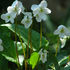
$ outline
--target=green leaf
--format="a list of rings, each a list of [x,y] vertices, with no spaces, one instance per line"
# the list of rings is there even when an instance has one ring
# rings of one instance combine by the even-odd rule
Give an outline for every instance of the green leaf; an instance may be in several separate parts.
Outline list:
[[[66,58],[66,56],[58,62],[60,63],[58,64],[62,65],[66,64],[68,60],[68,55]]]
[[[0,37],[2,40],[2,44],[4,49],[2,53],[1,51],[0,54],[2,54],[5,58],[9,60],[9,61],[16,62],[16,48],[15,48],[13,40],[11,40],[10,34],[10,30],[6,27],[0,27]]]
[[[19,33],[21,37],[27,46],[28,43],[28,29],[25,29],[25,27],[21,25],[17,25],[16,30],[17,30],[16,33],[19,37]],[[32,47],[36,50],[39,50],[40,40],[40,34],[37,32],[33,30],[32,31],[31,39],[32,43]],[[5,24],[1,25],[4,26],[8,27],[11,31],[15,32],[15,24]],[[45,37],[42,37],[42,46],[44,46],[44,47],[48,45],[48,42]],[[29,44],[30,46],[30,43]]]
[[[9,70],[8,67],[8,62],[1,54],[0,56],[0,70]]]
[[[39,58],[39,54],[36,52],[32,53],[32,54],[30,58],[30,64],[32,65],[32,69],[34,69],[34,67],[35,67],[37,63]]]
[[[60,52],[57,57],[59,65],[62,66],[64,66],[68,61],[68,55],[66,50],[64,50]]]
[[[48,68],[48,65],[54,64],[56,70],[60,70],[60,67],[58,63],[57,59],[53,53],[51,52],[49,52],[47,60],[46,68]]]

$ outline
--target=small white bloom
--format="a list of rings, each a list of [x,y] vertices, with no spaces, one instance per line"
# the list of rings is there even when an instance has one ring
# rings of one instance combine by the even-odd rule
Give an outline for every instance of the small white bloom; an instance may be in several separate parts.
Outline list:
[[[9,6],[7,9],[8,12],[12,12],[16,14],[17,15],[18,15],[22,12],[24,12],[24,8],[21,2],[17,0],[13,2],[12,6]]]
[[[55,30],[54,34],[57,35],[59,35],[60,38],[64,38],[66,36],[70,36],[70,32],[64,25],[60,25],[57,29],[58,30]]]
[[[42,48],[39,52],[40,58],[40,59],[44,64],[47,60],[47,51],[45,49],[43,52]]]
[[[46,59],[47,55],[46,53],[42,53],[40,59],[44,64],[47,60],[47,57]]]
[[[27,16],[32,19],[32,13],[30,12],[24,12],[24,15]]]
[[[1,17],[1,19],[5,20],[6,24],[8,22],[14,23],[14,18],[16,17],[12,14],[14,13],[5,13],[7,14],[2,14]]]
[[[60,38],[61,44],[61,48],[63,48],[65,46],[66,42],[66,38]]]
[[[19,56],[19,64],[22,66],[23,65],[24,57],[23,55],[19,55],[18,58]]]
[[[47,2],[44,0],[42,1],[40,1],[42,2],[38,5],[35,4],[31,6],[31,10],[33,11],[34,17],[36,17],[37,22],[41,22],[43,19],[45,21],[47,17],[46,13],[47,14],[50,14],[51,12],[51,10],[47,8]]]
[[[31,26],[32,22],[32,13],[31,12],[27,12],[23,14],[26,15],[24,17],[21,22],[21,23],[25,25],[25,28],[29,28]]]

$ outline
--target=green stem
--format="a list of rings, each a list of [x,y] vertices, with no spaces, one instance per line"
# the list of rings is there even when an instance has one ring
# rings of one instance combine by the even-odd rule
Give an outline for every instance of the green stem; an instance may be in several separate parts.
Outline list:
[[[17,39],[16,32],[17,22],[15,25],[15,38],[16,44],[15,42],[16,49],[17,61],[18,70],[20,70],[19,59],[18,55],[17,44]]]
[[[27,70],[27,62],[25,52],[24,46],[19,32],[19,39],[21,43],[24,55],[25,66],[25,70]]]
[[[29,29],[29,34],[30,46],[30,56],[32,52],[32,43],[31,38],[32,28],[32,24],[31,27]],[[30,70],[31,70],[30,66],[29,69]]]
[[[24,46],[22,40],[20,36],[20,33],[19,35],[19,39],[21,43],[24,55],[25,66],[25,70],[27,70],[27,65],[26,58]]]
[[[32,43],[31,38],[32,28],[32,24],[29,30],[29,34],[30,44],[30,55],[32,52]]]
[[[55,56],[57,56],[59,45],[59,37],[58,39],[57,46]]]
[[[32,30],[31,26],[28,30],[28,41],[27,52],[27,57],[28,59],[28,54],[29,44],[30,42],[30,53],[32,53],[32,47],[31,36],[31,28]]]
[[[20,36],[20,33],[19,35],[19,39],[21,43],[24,55],[24,61],[26,57],[25,55],[25,51],[24,46],[22,40]]]
[[[40,23],[40,48],[42,45],[42,23]]]
[[[29,51],[28,53],[29,48],[30,36],[30,27],[28,30],[28,40],[27,51],[27,60],[29,56],[28,55]],[[26,64],[25,63],[26,67],[25,70],[27,70],[27,65],[28,65],[26,61],[25,60]],[[30,42],[30,44],[31,44],[31,43]]]

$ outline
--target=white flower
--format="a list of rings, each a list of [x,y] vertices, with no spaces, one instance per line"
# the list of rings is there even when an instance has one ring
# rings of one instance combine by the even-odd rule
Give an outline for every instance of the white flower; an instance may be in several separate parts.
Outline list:
[[[29,28],[31,26],[32,22],[32,13],[31,12],[27,12],[23,14],[26,15],[24,17],[21,22],[21,23],[25,25],[25,28]]]
[[[17,0],[13,2],[12,6],[9,6],[7,9],[8,12],[12,12],[17,15],[18,15],[25,10],[24,9],[24,8],[21,2]]]
[[[70,32],[64,25],[60,25],[57,29],[58,30],[55,30],[54,34],[57,35],[59,35],[60,38],[64,38],[66,36],[70,36]]]
[[[66,38],[60,38],[61,44],[61,48],[63,48],[65,46],[66,42]]]
[[[4,49],[2,45],[2,40],[0,38],[0,51],[3,51]]]
[[[32,13],[30,12],[24,12],[24,15],[27,16],[32,19]]]
[[[12,13],[5,13],[7,14],[2,14],[1,17],[1,19],[5,20],[6,24],[8,22],[14,23],[14,21],[15,15]]]
[[[19,64],[22,66],[23,65],[24,57],[23,55],[19,55],[18,58],[19,56]]]
[[[8,13],[0,15],[2,16],[1,17],[4,21],[5,19],[6,24],[8,22],[14,23],[14,18],[15,20],[16,15],[18,15],[25,10],[24,9],[24,8],[21,2],[17,0],[13,2],[12,6],[9,6],[7,9]]]
[[[42,48],[39,53],[40,57],[40,59],[44,64],[47,60],[47,51],[45,49],[43,52]]]
[[[51,10],[47,8],[47,2],[44,0],[42,1],[40,1],[42,2],[38,5],[35,4],[31,6],[31,10],[33,11],[34,17],[36,17],[37,22],[41,22],[42,20],[46,20],[47,16],[46,14],[50,14],[51,12]]]

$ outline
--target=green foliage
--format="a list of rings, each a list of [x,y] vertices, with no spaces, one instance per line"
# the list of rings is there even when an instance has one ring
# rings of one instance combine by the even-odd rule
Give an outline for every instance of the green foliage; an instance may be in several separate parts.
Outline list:
[[[45,37],[42,37],[42,48],[50,50],[49,51],[47,61],[48,62],[44,64],[47,64],[45,66],[47,70],[49,67],[53,69],[60,70],[64,69],[64,70],[69,68],[70,66],[64,67],[64,64],[65,66],[68,60],[67,52],[66,54],[63,53],[68,51],[61,52],[61,54],[59,53],[60,54],[56,57],[54,53],[56,52],[57,42],[57,37],[58,39],[57,35],[55,41],[52,40],[55,38],[51,33],[51,35],[47,35],[48,38],[50,42],[50,44],[48,47],[49,42],[47,41]],[[1,51],[2,55],[3,56],[10,61],[15,62],[16,62],[16,58],[17,60],[16,56],[16,52],[15,45],[13,44],[15,44],[13,40],[12,40],[10,36],[11,36],[10,33],[12,30],[15,34],[15,24],[3,24],[2,26],[1,24],[0,31],[1,32],[0,39],[1,37],[3,41],[3,45],[5,50],[2,52]],[[26,52],[26,45],[28,45],[28,30],[24,28],[25,27],[21,25],[17,25],[16,29],[17,31],[16,32],[17,36],[20,36],[24,43],[23,44],[25,50]],[[32,47],[34,50],[35,51],[39,51],[40,49],[39,45],[40,43],[40,34],[37,32],[33,30],[32,31],[31,39],[32,43]],[[32,67],[33,70],[37,64],[38,65],[39,58],[39,54],[36,52],[32,53],[32,54],[29,60],[29,63]],[[21,42],[17,42],[17,44],[19,55],[23,54],[23,52]],[[67,56],[65,59],[64,56]],[[30,43],[29,41],[29,45],[30,47]],[[50,38],[51,36],[51,40]],[[60,51],[60,48],[59,49]]]
[[[33,70],[36,65],[39,59],[39,54],[36,52],[34,52],[33,54],[32,52],[29,62],[32,66],[32,68]]]
[[[60,67],[58,63],[57,59],[53,53],[49,53],[48,56],[47,60],[48,58],[47,62],[48,63],[46,64],[51,66],[51,64],[54,64],[54,66],[56,70],[60,70]]]
[[[48,54],[47,62],[45,64],[45,68],[48,69],[48,68],[56,70],[69,70],[70,66],[68,64],[65,68],[66,63],[67,65],[68,59],[68,53],[66,52],[69,52],[65,50],[65,51],[60,50],[60,48],[61,50],[60,45],[58,50],[59,52],[57,58],[55,55],[57,44],[58,36],[57,38],[57,35],[55,41],[52,40],[56,37],[54,36],[51,34],[49,34],[51,35],[47,34],[47,39],[48,37],[49,42],[47,41],[45,37],[42,37],[42,48],[47,49],[49,53]],[[8,60],[12,62],[15,62],[16,64],[16,58],[17,60],[16,55],[16,50],[14,41],[11,39],[11,34],[10,33],[11,31],[15,33],[15,24],[4,24],[0,26],[0,37],[3,41],[4,50],[5,51],[1,52],[2,56],[3,56],[7,59],[6,62]],[[16,32],[17,36],[20,36],[23,41],[23,45],[26,52],[26,47],[28,44],[28,30],[24,28],[25,27],[21,25],[17,25],[16,29],[17,31]],[[40,49],[39,45],[40,43],[40,34],[37,32],[33,30],[32,31],[31,39],[32,43],[32,47],[34,50],[35,51],[39,51]],[[33,52],[35,53],[32,53],[30,59],[29,58],[29,63],[32,67],[33,70],[37,64],[38,66],[39,64],[40,69],[41,67],[39,63],[38,65],[39,59],[39,54],[37,52]],[[18,51],[19,55],[23,54],[23,52],[21,42],[17,42]],[[29,48],[30,46],[30,41],[29,43]],[[8,64],[7,66],[8,62],[6,65],[8,68]],[[1,65],[0,65],[1,67],[3,66]],[[50,42],[50,44],[48,43]],[[49,47],[48,45],[49,44]]]
[[[17,32],[16,30],[16,33],[19,37],[19,34],[27,46],[28,42],[28,29],[25,29],[24,26],[18,24],[16,28]],[[37,32],[33,30],[32,29],[31,42],[32,40],[32,45],[35,50],[39,50],[40,46],[39,48],[40,40],[40,34]],[[11,31],[15,32],[15,24],[5,24],[1,25],[4,26],[8,27]],[[42,46],[44,47],[48,45],[48,42],[45,37],[42,37]],[[30,46],[30,41],[29,44]]]
[[[8,67],[8,62],[0,53],[0,70],[9,70]]]
[[[4,48],[4,51],[2,52],[0,52],[4,57],[10,61],[15,62],[16,62],[16,49],[14,45],[14,43],[10,36],[10,30],[9,32],[8,28],[4,27],[0,27],[0,38],[2,39],[3,43],[2,44]]]

